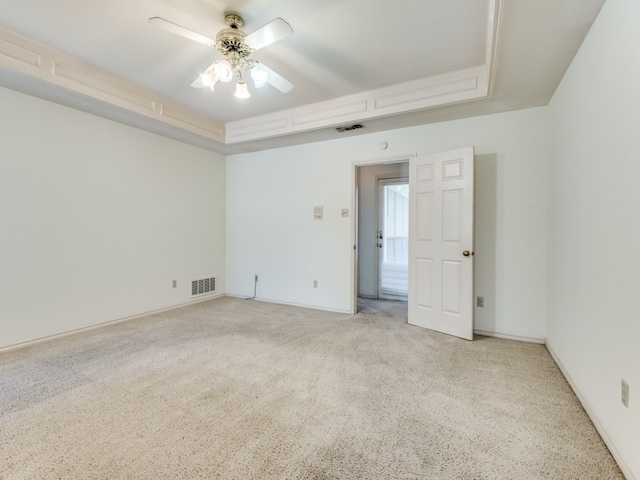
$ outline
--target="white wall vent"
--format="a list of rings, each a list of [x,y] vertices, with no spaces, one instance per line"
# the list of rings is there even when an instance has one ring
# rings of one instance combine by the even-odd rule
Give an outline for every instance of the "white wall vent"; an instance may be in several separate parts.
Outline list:
[[[209,277],[211,278],[200,279],[192,281],[192,296],[201,295],[203,294],[215,292],[215,277]]]

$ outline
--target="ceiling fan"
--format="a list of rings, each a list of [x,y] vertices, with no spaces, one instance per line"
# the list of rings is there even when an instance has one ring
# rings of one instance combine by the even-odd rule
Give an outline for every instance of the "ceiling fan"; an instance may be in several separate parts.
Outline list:
[[[225,20],[228,27],[218,32],[215,40],[193,31],[160,17],[153,17],[148,20],[150,24],[184,37],[217,49],[225,58],[217,60],[202,73],[191,85],[193,87],[214,89],[214,85],[219,81],[226,82],[231,81],[235,73],[236,79],[236,87],[235,96],[239,98],[248,98],[250,94],[244,77],[245,73],[249,73],[254,82],[256,89],[268,83],[283,93],[287,93],[293,89],[293,84],[250,56],[253,52],[278,41],[293,33],[291,26],[281,18],[277,18],[254,32],[248,35],[239,29],[244,23],[240,15],[230,13],[225,16]]]

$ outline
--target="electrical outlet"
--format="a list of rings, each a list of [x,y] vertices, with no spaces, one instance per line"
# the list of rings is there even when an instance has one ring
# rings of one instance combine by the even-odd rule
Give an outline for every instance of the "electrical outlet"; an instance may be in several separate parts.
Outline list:
[[[313,286],[314,288],[318,288],[318,281],[316,280],[313,281]]]
[[[623,379],[621,382],[621,401],[624,406],[628,408],[629,406],[629,386],[627,382]]]
[[[259,280],[259,275],[257,274],[255,274],[255,282],[258,282]]]
[[[177,288],[177,280],[173,280],[172,283],[172,288],[175,288],[173,289]]]
[[[484,306],[484,297],[482,296],[477,296],[477,300],[476,304],[478,308],[479,307],[483,308]]]

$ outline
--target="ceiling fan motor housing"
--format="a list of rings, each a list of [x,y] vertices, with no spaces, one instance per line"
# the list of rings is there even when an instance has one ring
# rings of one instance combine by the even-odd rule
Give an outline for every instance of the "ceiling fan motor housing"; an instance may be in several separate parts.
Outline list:
[[[237,28],[243,25],[243,21],[241,17],[235,14],[228,14],[225,18],[226,22],[230,27],[219,31],[216,37],[216,49],[227,58],[234,68],[240,67],[244,67],[248,60],[248,58],[253,51],[244,42],[245,33]]]
[[[232,13],[230,13],[225,15],[225,21],[227,25],[232,28],[237,29],[243,26],[243,20],[239,15]]]

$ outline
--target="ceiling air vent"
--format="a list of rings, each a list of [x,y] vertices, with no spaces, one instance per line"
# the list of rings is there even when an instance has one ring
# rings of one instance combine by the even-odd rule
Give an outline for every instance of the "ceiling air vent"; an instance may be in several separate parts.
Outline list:
[[[364,128],[363,124],[357,123],[359,124],[355,124],[337,127],[336,130],[339,132],[345,132],[354,130],[362,128]]]
[[[211,278],[200,279],[192,281],[192,296],[201,295],[203,294],[215,292],[215,277],[209,277]]]

